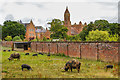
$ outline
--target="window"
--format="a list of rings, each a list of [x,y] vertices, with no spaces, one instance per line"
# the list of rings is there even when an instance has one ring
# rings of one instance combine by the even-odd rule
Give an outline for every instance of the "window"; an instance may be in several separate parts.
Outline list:
[[[34,34],[31,35],[34,36]]]
[[[31,33],[29,33],[29,36],[31,36]]]

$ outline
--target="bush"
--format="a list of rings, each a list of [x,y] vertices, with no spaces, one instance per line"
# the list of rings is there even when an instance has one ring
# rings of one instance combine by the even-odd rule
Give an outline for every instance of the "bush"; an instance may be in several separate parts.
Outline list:
[[[32,39],[34,40],[30,40],[32,41],[30,42],[37,41],[37,39]]]
[[[19,37],[21,36],[15,36],[13,39],[13,41],[21,41],[23,40]]]
[[[12,41],[12,37],[10,36],[8,36],[4,38],[6,39],[4,40],[8,41]]]
[[[113,34],[115,35],[110,35],[110,38],[109,36],[108,41],[118,41],[119,39],[119,35],[117,34]]]
[[[47,41],[46,37],[43,37],[43,41]]]

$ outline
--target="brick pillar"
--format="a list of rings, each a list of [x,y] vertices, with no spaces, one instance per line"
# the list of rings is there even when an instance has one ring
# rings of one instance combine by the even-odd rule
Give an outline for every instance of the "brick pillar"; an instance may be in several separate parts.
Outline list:
[[[68,54],[69,50],[68,45],[67,43],[67,56],[69,56],[69,52]]]
[[[81,52],[81,45],[79,46],[80,50],[80,59],[82,59]]]
[[[97,48],[97,60],[99,60],[99,47],[98,42],[96,46]]]

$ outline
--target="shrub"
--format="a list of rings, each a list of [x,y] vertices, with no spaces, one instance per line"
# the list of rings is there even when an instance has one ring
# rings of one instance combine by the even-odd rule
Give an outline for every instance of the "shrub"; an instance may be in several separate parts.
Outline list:
[[[4,38],[6,39],[4,40],[8,41],[12,41],[12,37],[10,36],[8,36]]]
[[[43,41],[47,41],[46,37],[43,37]]]
[[[15,36],[13,39],[13,41],[21,41],[23,40],[19,37],[21,36]]]
[[[34,40],[30,40],[32,41],[30,42],[37,41],[37,39],[32,39]]]
[[[119,37],[118,34],[113,34],[115,35],[110,35],[110,38],[109,36],[108,41],[118,41]]]

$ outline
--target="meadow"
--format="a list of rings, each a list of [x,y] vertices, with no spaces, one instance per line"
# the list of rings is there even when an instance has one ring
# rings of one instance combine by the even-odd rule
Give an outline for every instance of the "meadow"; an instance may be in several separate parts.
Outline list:
[[[15,51],[7,52],[9,51],[3,52],[1,49],[0,53],[2,53],[2,78],[118,78],[118,67],[115,63],[111,63],[98,61],[84,59],[74,58],[69,57],[62,55],[56,56],[58,55],[52,55],[49,57],[48,58],[47,54],[35,56],[31,56],[36,52],[30,52],[29,51],[30,55],[25,55],[26,52],[16,51]],[[76,69],[73,69],[73,72],[70,71],[64,72],[64,69],[63,69],[67,61],[71,60],[72,59],[76,59],[80,61],[81,62],[81,66],[79,74]],[[16,60],[9,61],[8,58],[10,55],[10,54],[14,53],[16,52],[20,53],[21,57],[20,61],[15,59]],[[27,64],[31,66],[33,70],[34,71],[29,71],[26,69],[23,70],[25,71],[22,71],[21,66],[23,64]],[[115,65],[113,69],[105,70],[104,67],[109,64]],[[7,50],[11,48],[2,47],[2,49],[6,49]]]

